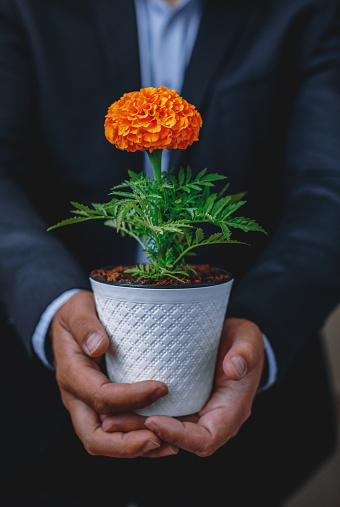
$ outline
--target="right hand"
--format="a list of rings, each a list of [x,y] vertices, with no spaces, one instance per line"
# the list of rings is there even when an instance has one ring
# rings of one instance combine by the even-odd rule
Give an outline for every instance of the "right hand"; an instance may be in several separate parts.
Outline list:
[[[176,453],[177,449],[162,442],[155,433],[145,428],[144,423],[146,418],[129,412],[133,409],[145,407],[167,394],[167,387],[164,383],[151,380],[132,384],[114,384],[102,373],[100,367],[101,357],[109,347],[109,339],[97,316],[93,294],[87,290],[76,294],[61,307],[52,320],[50,332],[54,354],[57,380],[63,403],[70,414],[75,431],[87,450],[90,454],[129,458],[138,456],[159,457]],[[117,420],[116,431],[106,431],[102,424],[106,416],[116,415]]]

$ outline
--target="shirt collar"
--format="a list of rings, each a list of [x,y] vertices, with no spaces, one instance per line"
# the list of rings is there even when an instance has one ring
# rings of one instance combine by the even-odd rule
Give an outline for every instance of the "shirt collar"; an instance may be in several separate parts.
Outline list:
[[[195,0],[178,0],[172,5],[165,0],[148,0],[156,6],[160,7],[167,10],[167,11],[174,12]]]

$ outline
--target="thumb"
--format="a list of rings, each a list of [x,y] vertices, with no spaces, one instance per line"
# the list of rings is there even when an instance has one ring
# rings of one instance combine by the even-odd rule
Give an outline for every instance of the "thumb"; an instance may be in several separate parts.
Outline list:
[[[59,319],[61,324],[69,331],[82,350],[90,357],[98,357],[104,354],[107,350],[109,346],[109,339],[102,325],[99,320],[97,315],[94,297],[91,291],[81,291],[70,298],[57,313],[55,318]]]
[[[264,363],[264,343],[262,334],[257,325],[250,321],[244,319],[230,318],[225,321],[223,332],[224,338],[228,347],[228,351],[223,360],[223,369],[226,376],[230,379],[235,381],[240,380],[244,377],[256,367]]]

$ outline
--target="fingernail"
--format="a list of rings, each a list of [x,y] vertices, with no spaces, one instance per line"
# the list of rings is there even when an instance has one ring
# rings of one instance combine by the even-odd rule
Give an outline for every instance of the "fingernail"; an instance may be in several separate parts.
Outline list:
[[[102,423],[102,428],[104,432],[105,430],[105,432],[113,428],[114,424],[110,419],[105,419]]]
[[[156,401],[161,398],[168,394],[168,390],[167,389],[163,387],[159,387],[153,394],[151,397],[152,402]]]
[[[86,352],[90,355],[92,355],[98,348],[102,342],[103,338],[100,334],[96,333],[92,333],[87,339],[84,348],[85,346]]]
[[[157,425],[151,420],[149,420],[147,419],[144,423],[147,427],[148,429],[152,431],[158,435],[159,435],[160,431]]]
[[[167,446],[164,450],[164,455],[174,455],[178,454],[179,450],[179,448],[171,446]]]
[[[160,444],[159,444],[155,441],[151,439],[149,439],[149,440],[144,447],[143,450],[145,453],[160,447]]]
[[[246,373],[245,364],[241,357],[239,356],[234,356],[230,361],[229,359],[229,363],[240,380]]]

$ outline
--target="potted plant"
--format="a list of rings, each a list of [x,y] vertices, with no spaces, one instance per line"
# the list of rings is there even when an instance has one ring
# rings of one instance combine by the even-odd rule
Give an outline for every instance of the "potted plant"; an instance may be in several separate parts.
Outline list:
[[[73,216],[50,228],[96,219],[104,219],[106,225],[125,235],[133,237],[148,257],[148,262],[134,266],[99,269],[91,273],[90,279],[95,298],[98,315],[113,344],[106,356],[106,367],[110,381],[130,383],[143,380],[161,380],[169,386],[169,395],[137,413],[148,416],[154,414],[181,416],[199,411],[209,396],[212,387],[215,363],[222,328],[233,279],[231,274],[209,266],[197,266],[188,264],[187,260],[200,246],[240,242],[231,239],[231,228],[237,228],[243,231],[265,231],[253,220],[233,215],[244,203],[244,194],[227,195],[228,184],[219,192],[213,192],[215,182],[226,178],[217,174],[209,174],[204,169],[193,178],[190,167],[180,169],[177,175],[173,170],[161,172],[162,149],[185,149],[197,140],[202,120],[197,110],[174,91],[164,87],[158,89],[150,87],[126,94],[110,106],[105,121],[105,134],[108,140],[119,149],[128,151],[147,150],[154,176],[150,178],[142,173],[129,172],[129,179],[111,189],[110,202],[88,206],[73,202]],[[204,224],[212,224],[218,230],[206,237],[203,231]]]

